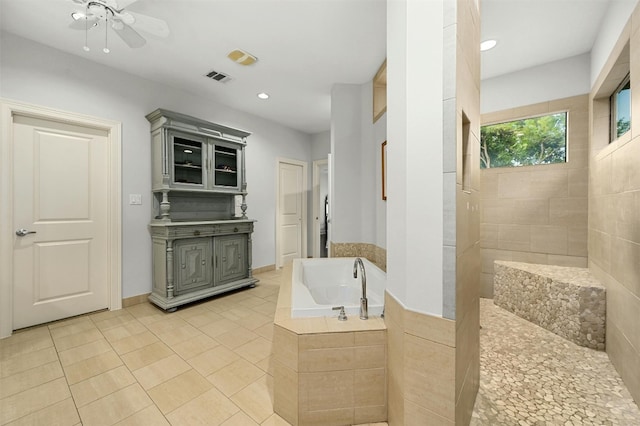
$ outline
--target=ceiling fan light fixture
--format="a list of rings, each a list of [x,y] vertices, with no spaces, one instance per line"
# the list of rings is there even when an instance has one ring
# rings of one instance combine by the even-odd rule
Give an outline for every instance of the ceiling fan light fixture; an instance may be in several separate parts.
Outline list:
[[[72,19],[76,21],[87,18],[85,17],[87,16],[83,13],[79,12],[72,12],[71,15]]]
[[[258,59],[254,56],[247,52],[239,49],[236,49],[229,53],[227,57],[238,64],[245,66],[253,65]]]
[[[480,50],[483,52],[489,50],[493,48],[497,45],[497,41],[494,39],[488,39],[480,43]]]

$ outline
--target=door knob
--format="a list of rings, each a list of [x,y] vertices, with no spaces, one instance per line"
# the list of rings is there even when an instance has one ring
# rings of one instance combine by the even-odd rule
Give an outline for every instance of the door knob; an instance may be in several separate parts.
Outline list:
[[[35,231],[28,231],[27,229],[21,228],[17,230],[16,230],[15,234],[18,236],[22,237],[27,235],[28,234],[34,234],[37,232]]]

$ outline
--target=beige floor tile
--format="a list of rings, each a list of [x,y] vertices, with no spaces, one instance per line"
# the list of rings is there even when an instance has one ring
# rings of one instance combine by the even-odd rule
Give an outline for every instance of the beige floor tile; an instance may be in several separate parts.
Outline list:
[[[269,316],[265,315],[255,312],[252,313],[252,314],[246,317],[237,320],[236,323],[243,327],[248,329],[254,331],[262,326],[266,324],[271,324],[273,321],[273,316]]]
[[[102,334],[96,327],[86,330],[80,332],[59,337],[54,336],[53,338],[57,351],[60,352],[88,343],[105,338]]]
[[[208,309],[203,307],[203,311],[195,315],[184,318],[186,322],[187,322],[193,326],[199,328],[211,323],[219,320],[223,318],[221,315]]]
[[[236,323],[225,318],[219,320],[201,327],[200,326],[200,330],[211,337],[215,338],[220,335],[236,329],[240,327]]]
[[[148,390],[158,385],[191,369],[191,367],[188,363],[178,356],[174,354],[132,372],[137,380],[144,389]]]
[[[59,353],[60,362],[64,367],[72,364],[112,350],[111,346],[105,339],[101,339],[66,350]]]
[[[136,413],[153,404],[151,400],[141,387],[137,383],[117,391],[87,405],[78,409],[82,422],[84,426],[103,425],[112,425]]]
[[[122,362],[115,352],[110,351],[70,365],[63,368],[69,384],[70,385],[74,384],[98,375],[122,365]]]
[[[215,388],[213,388],[196,398],[178,408],[166,416],[172,426],[196,426],[200,425],[207,426],[213,426],[221,424],[239,411],[239,408]]]
[[[272,397],[270,394],[267,376],[266,375],[254,382],[232,396],[231,400],[255,421],[259,423],[264,421],[273,414],[273,406]]]
[[[239,356],[232,351],[221,345],[200,354],[187,362],[203,376],[208,376],[240,358]]]
[[[168,314],[163,318],[150,324],[145,324],[148,329],[155,334],[162,332],[166,332],[172,329],[186,326],[188,323],[179,317]]]
[[[236,322],[241,319],[249,316],[254,312],[247,308],[237,305],[236,306],[226,310],[221,313],[222,316],[232,321]]]
[[[173,351],[165,344],[159,341],[154,343],[146,345],[138,349],[122,355],[122,359],[129,369],[133,371],[172,355]]]
[[[119,315],[103,319],[99,319],[92,317],[97,328],[104,332],[110,329],[122,326],[128,323],[133,321],[137,322],[133,316],[129,313],[124,310],[120,310],[117,312],[123,312]]]
[[[125,310],[135,317],[139,321],[144,324],[147,325],[165,318],[168,314],[150,303],[142,303],[126,308]]]
[[[76,408],[73,399],[70,397],[61,401],[35,412],[34,412],[15,421],[7,424],[7,426],[50,426],[54,425],[59,426],[71,426],[80,424],[80,419]]]
[[[265,374],[262,370],[244,359],[240,359],[219,370],[206,378],[212,383],[222,392],[227,396],[231,396],[242,389],[255,381]]]
[[[276,309],[276,303],[272,301],[265,301],[263,304],[253,307],[252,310],[272,318],[275,313]]]
[[[221,426],[258,426],[258,423],[252,420],[248,415],[241,411],[240,411],[224,422]]]
[[[154,334],[148,331],[143,331],[142,333],[136,334],[114,341],[110,342],[115,351],[120,355],[123,355],[154,343],[158,342],[159,340]]]
[[[0,379],[0,399],[7,397],[43,384],[53,380],[65,376],[58,360],[52,362]]]
[[[247,329],[243,327],[240,327],[231,331],[218,336],[215,338],[217,341],[230,349],[234,349],[259,337],[258,335]]]
[[[69,389],[64,378],[59,378],[44,384],[7,397],[0,400],[0,424],[5,424],[50,406],[70,397]]]
[[[273,340],[273,323],[272,321],[254,330],[255,333],[268,340],[271,341]]]
[[[199,335],[199,336],[192,338],[171,346],[172,350],[184,359],[188,360],[202,353],[219,345],[217,341],[210,337],[204,334]]]
[[[105,396],[128,386],[136,382],[134,377],[124,365],[70,386],[70,389],[75,401],[77,407],[82,407]]]
[[[273,376],[273,367],[272,356],[268,356],[268,357],[254,364],[268,374],[272,376]]]
[[[160,331],[156,333],[157,337],[166,344],[170,346],[201,335],[204,334],[196,328],[189,324],[187,324],[181,327],[177,327],[166,331]]]
[[[246,359],[250,362],[255,364],[264,359],[270,356],[272,351],[272,342],[261,337],[257,338],[236,348],[234,351],[241,356]]]
[[[156,406],[152,405],[144,409],[115,424],[115,426],[169,426],[169,423]]]
[[[50,324],[49,323],[48,327],[53,338],[59,338],[84,331],[96,329],[95,325],[91,319],[87,316],[81,316]]]
[[[283,419],[278,415],[278,414],[274,413],[269,417],[265,420],[265,421],[261,423],[261,426],[290,426],[290,423]]]
[[[25,354],[18,357],[13,357],[0,362],[0,378],[2,378],[28,370],[54,361],[58,361],[58,357],[55,348],[52,346]]]
[[[53,346],[53,341],[47,327],[41,327],[33,331],[38,330],[37,332],[28,331],[16,334],[8,338],[0,340],[0,362],[13,357],[18,357],[26,354]],[[22,338],[18,339],[13,339],[14,336],[19,336],[22,335]]]
[[[111,328],[107,330],[102,331],[104,336],[108,341],[112,343],[131,336],[137,335],[144,332],[149,332],[145,326],[140,322],[136,320],[133,320],[126,323],[116,327]]]
[[[199,396],[213,387],[213,384],[194,370],[190,370],[148,390],[148,393],[162,413],[166,414],[174,410],[182,405]]]
[[[25,343],[30,340],[37,339],[49,336],[50,338],[50,332],[48,326],[42,326],[14,332],[11,336],[0,340],[0,353],[3,348],[16,344],[21,343]]]
[[[246,298],[238,302],[238,305],[248,308],[252,308],[256,306],[260,305],[264,303],[264,299],[260,297],[253,295],[251,295]],[[251,291],[253,294],[253,290],[248,290]]]

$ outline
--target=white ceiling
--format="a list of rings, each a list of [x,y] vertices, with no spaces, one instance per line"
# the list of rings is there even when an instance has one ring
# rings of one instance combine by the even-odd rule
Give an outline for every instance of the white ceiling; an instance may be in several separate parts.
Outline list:
[[[111,31],[109,35],[110,54],[103,54],[104,32],[98,28],[89,32],[90,52],[83,52],[84,32],[69,29],[70,13],[83,9],[71,0],[0,0],[0,29],[96,62],[203,96],[308,133],[327,131],[330,125],[330,94],[333,83],[361,84],[371,80],[386,55],[386,0],[138,0],[128,6],[127,10],[163,19],[168,23],[171,33],[165,40],[140,31],[148,43],[140,49],[130,49]],[[482,0],[482,39],[497,38],[498,46],[482,55],[482,77],[488,78],[590,51],[610,0]],[[227,53],[239,47],[259,58],[255,65],[243,67],[226,58]],[[229,74],[233,79],[226,83],[215,82],[202,76],[212,70]],[[255,95],[263,90],[272,96],[268,101],[259,100]]]

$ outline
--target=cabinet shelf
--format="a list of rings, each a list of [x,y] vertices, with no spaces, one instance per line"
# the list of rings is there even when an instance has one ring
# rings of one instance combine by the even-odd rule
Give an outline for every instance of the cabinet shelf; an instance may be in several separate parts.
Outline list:
[[[194,169],[201,170],[202,168],[203,167],[198,165],[180,164],[175,164],[176,167],[179,167],[189,169]]]
[[[237,174],[237,171],[231,170],[219,169],[215,169],[215,172],[218,173],[224,173]]]
[[[227,156],[232,157],[236,157],[237,155],[237,153],[233,152],[229,152],[217,150],[215,150],[215,154],[218,154]]]
[[[196,146],[175,142],[174,141],[174,146],[188,149],[193,150],[193,149],[197,150],[201,150],[203,148]]]

